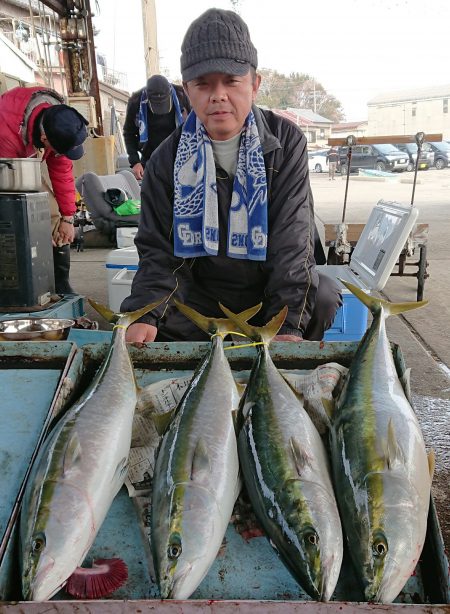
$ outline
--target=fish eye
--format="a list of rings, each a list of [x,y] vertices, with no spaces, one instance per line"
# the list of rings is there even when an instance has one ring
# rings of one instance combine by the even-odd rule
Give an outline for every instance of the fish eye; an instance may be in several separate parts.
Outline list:
[[[372,546],[372,550],[374,557],[381,558],[385,556],[388,550],[387,540],[384,534],[380,530],[374,534]]]
[[[319,538],[317,533],[312,527],[305,530],[303,536],[304,541],[306,545],[310,545],[317,546],[319,542]]]
[[[168,549],[167,555],[170,560],[174,560],[178,559],[181,554],[182,551],[181,544],[177,543],[171,543],[173,544],[169,544]]]
[[[38,534],[33,538],[32,545],[32,553],[33,555],[38,554],[43,550],[46,544],[45,537],[43,534]]]

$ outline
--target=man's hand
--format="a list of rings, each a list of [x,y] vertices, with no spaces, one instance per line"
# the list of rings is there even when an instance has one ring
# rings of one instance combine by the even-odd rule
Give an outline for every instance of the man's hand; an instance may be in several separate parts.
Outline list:
[[[137,180],[141,180],[143,178],[144,170],[144,169],[141,163],[136,163],[131,169],[134,175]]]
[[[142,323],[134,323],[128,327],[126,334],[126,342],[138,343],[153,342],[155,339],[157,332],[157,328],[153,325]]]
[[[284,334],[280,334],[282,335],[276,335],[273,339],[273,341],[280,341],[297,342],[301,342],[303,339],[301,337],[294,335]]]
[[[58,227],[57,235],[57,239],[56,243],[58,246],[72,243],[74,239],[75,232],[74,225],[61,220]]]

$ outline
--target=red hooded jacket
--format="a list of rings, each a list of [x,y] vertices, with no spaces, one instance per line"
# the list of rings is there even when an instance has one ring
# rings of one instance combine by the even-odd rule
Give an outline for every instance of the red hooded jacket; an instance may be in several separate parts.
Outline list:
[[[62,97],[57,92],[44,87],[36,87],[28,88],[16,87],[4,93],[0,98],[0,158],[17,158],[36,157],[36,149],[33,144],[32,139],[34,125],[37,115],[44,109],[56,104],[64,102]],[[72,161],[62,155],[56,155],[52,150],[45,150],[43,158],[47,164],[49,175],[54,193],[61,215],[70,216],[76,211],[75,198],[75,186]]]

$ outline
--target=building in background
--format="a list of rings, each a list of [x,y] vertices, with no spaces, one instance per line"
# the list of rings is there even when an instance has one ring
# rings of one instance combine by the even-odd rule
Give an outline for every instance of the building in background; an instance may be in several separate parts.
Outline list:
[[[61,17],[39,0],[0,0],[0,93],[17,86],[42,85],[54,89],[64,96],[68,97],[66,75],[66,69],[64,63],[64,42],[61,37]],[[109,69],[104,55],[97,54],[96,63],[99,79],[98,86],[104,136],[116,135],[115,144],[116,156],[125,152],[121,130],[125,116],[126,107],[129,96],[126,75]],[[95,118],[96,114],[92,97],[78,94],[68,98],[68,103],[75,107],[92,122],[91,127],[96,130]],[[85,75],[82,79],[89,80],[89,75]]]
[[[368,122],[369,121],[365,120],[357,122],[342,122],[337,124],[333,124],[331,131],[331,136],[334,138],[345,138],[350,135],[357,137],[363,137],[368,135]]]
[[[276,114],[288,119],[301,128],[307,139],[309,149],[319,149],[327,146],[328,139],[331,135],[331,129],[333,122],[328,119],[323,117],[309,109],[303,109],[289,108],[287,109],[270,109]]]
[[[442,133],[444,139],[450,139],[450,113],[449,109],[450,93],[450,84],[437,86],[411,89],[381,94],[372,99],[368,103],[368,132],[371,136],[384,135],[393,135],[414,134],[420,131],[427,133]]]

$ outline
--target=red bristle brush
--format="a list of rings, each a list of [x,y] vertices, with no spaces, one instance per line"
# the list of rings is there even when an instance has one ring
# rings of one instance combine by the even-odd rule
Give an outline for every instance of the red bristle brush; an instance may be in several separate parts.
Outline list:
[[[66,592],[79,599],[99,599],[108,595],[116,590],[125,583],[128,577],[128,568],[122,559],[118,558],[110,559],[98,559],[93,561],[92,568],[86,568],[78,567],[69,578],[65,587]]]

